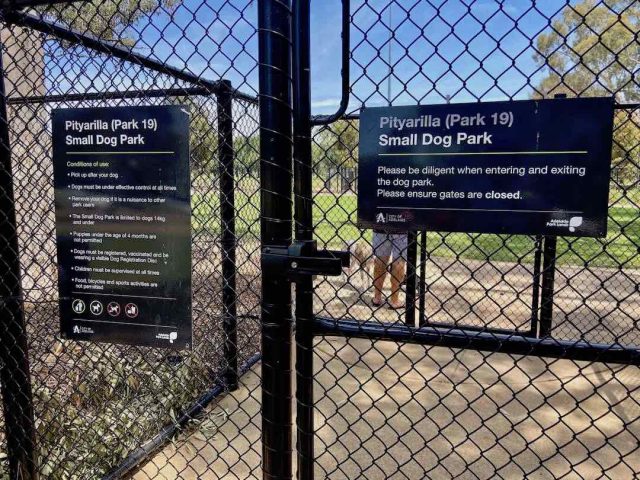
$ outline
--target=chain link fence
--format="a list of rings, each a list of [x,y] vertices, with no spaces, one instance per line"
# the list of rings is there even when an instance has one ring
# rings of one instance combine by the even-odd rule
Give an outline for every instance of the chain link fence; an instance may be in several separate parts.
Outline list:
[[[640,85],[638,81],[640,10],[637,1],[551,1],[545,2],[383,1],[363,0],[351,4],[351,65],[350,108],[341,121],[313,129],[314,223],[318,240],[329,247],[350,249],[352,266],[340,280],[322,278],[315,281],[314,313],[323,322],[314,343],[315,477],[329,478],[636,478],[639,469],[640,399],[637,366],[570,360],[574,343],[602,344],[604,349],[621,346],[636,354],[640,341],[640,249],[640,183]],[[549,98],[559,94],[571,96],[613,96],[617,99],[607,238],[601,239],[425,232],[392,238],[400,258],[407,261],[406,273],[396,273],[391,265],[377,267],[371,231],[357,229],[357,185],[359,108],[371,106]],[[525,347],[517,354],[502,353],[504,344],[518,336],[568,343],[558,359],[523,356],[534,349]],[[476,335],[506,335],[483,352],[449,347],[452,332],[464,332],[459,345],[471,345]],[[387,274],[381,305],[376,301],[374,286],[377,277]],[[402,327],[407,324],[436,329],[430,339]],[[401,308],[393,308],[393,288],[399,288]]]
[[[316,277],[313,282],[313,351],[299,344],[298,354],[310,354],[313,428],[310,433],[316,444],[298,443],[300,458],[311,458],[316,478],[635,478],[640,470],[640,379],[638,363],[640,303],[640,7],[635,0],[562,0],[510,2],[475,0],[352,0],[349,13],[350,57],[349,108],[338,121],[311,130],[311,191],[314,237],[322,248],[350,251],[351,264],[340,277]],[[33,400],[35,458],[10,446],[15,419],[2,417],[0,478],[10,478],[13,457],[32,459],[22,472],[52,479],[134,479],[262,478],[261,353],[261,232],[264,240],[264,199],[278,194],[271,184],[261,189],[260,118],[258,93],[259,9],[267,3],[244,0],[154,0],[139,2],[108,0],[4,10],[1,31],[8,137],[0,140],[11,153],[11,165],[2,164],[2,259],[7,265],[3,289],[3,392],[5,404],[20,404],[18,419],[29,417],[29,394]],[[430,232],[416,232],[394,239],[407,268],[389,272],[378,305],[372,285],[389,266],[376,265],[371,232],[357,228],[358,109],[370,106],[546,98],[556,96],[616,96],[608,238],[586,239]],[[59,334],[50,112],[53,108],[171,104],[190,107],[194,349],[184,352],[63,340]],[[318,25],[339,24],[339,6],[321,2]],[[31,386],[12,399],[7,380],[24,373]],[[314,37],[311,68],[335,47]],[[22,300],[27,345],[21,345],[21,321],[8,300]],[[317,105],[339,106],[334,93],[323,99],[318,88]],[[600,361],[607,352],[622,358],[618,363]],[[580,348],[597,344],[600,353],[581,353]],[[10,289],[11,279],[20,281],[21,295]],[[7,205],[15,202],[15,230]],[[29,446],[28,432],[22,431],[21,449]],[[19,258],[17,271],[6,259]],[[275,2],[288,11],[291,1]],[[396,288],[398,305],[389,304]]]
[[[20,267],[35,422],[36,472],[41,478],[62,479],[119,478],[141,466],[137,478],[193,478],[206,472],[215,457],[220,478],[234,472],[238,479],[257,474],[257,449],[259,408],[247,407],[240,398],[259,395],[259,379],[253,367],[259,360],[259,207],[258,107],[254,87],[256,60],[248,52],[255,48],[256,7],[249,2],[180,2],[161,0],[150,2],[82,2],[7,13],[2,29],[6,98],[17,227]],[[51,149],[51,110],[57,108],[132,106],[182,104],[191,112],[191,160],[193,313],[194,349],[178,352],[160,349],[66,341],[59,334],[53,176]],[[222,264],[231,262],[233,279],[229,298],[222,297],[230,279]],[[229,377],[230,368],[244,376],[240,391]],[[235,221],[232,232],[221,211],[230,208]],[[221,154],[232,148],[234,164],[223,164]],[[0,478],[9,478],[9,459],[5,454]],[[232,311],[233,329],[225,328],[226,318]],[[220,126],[226,123],[232,127],[222,136]],[[234,82],[228,90],[220,80]],[[61,38],[57,29],[72,32]],[[234,389],[239,398],[226,395]],[[223,186],[222,177],[232,178]],[[2,451],[7,451],[4,434]],[[234,441],[232,450],[224,444]]]

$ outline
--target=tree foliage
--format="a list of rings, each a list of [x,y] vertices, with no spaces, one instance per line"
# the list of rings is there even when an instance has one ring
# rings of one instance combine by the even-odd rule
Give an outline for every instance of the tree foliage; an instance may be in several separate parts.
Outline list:
[[[259,150],[260,146],[259,137],[256,133],[249,136],[240,135],[234,139],[236,174],[237,177],[243,177],[247,176],[255,178],[259,178],[260,162],[260,155]]]
[[[318,130],[314,135],[314,143],[320,147],[317,151],[320,155],[316,162],[322,168],[328,170],[329,168],[344,169],[352,169],[356,167],[357,163],[358,141],[358,126],[356,122],[351,120],[339,120],[329,126]]]
[[[118,42],[132,46],[138,40],[138,36],[132,26],[144,18],[159,13],[171,13],[180,0],[102,0],[57,4],[51,7],[45,7],[43,11],[45,15],[67,25],[74,30],[85,33],[90,33],[105,40]]]
[[[569,96],[614,96],[619,103],[640,102],[640,17],[640,3],[636,0],[582,0],[576,4],[566,6],[549,28],[537,37],[535,59],[545,71],[545,75],[537,87],[537,96],[552,97],[556,94],[563,93]],[[640,112],[636,109],[618,111],[615,118],[613,160],[618,178],[636,183],[638,177],[637,172],[640,167]]]
[[[566,93],[572,95],[615,95],[619,102],[640,102],[640,90],[637,76],[640,70],[640,39],[637,34],[640,29],[640,4],[635,0],[583,0],[575,5],[568,5],[547,31],[540,34],[535,41],[537,51],[535,58],[541,66],[547,70],[547,74],[539,84],[538,91],[543,97],[558,93]]]

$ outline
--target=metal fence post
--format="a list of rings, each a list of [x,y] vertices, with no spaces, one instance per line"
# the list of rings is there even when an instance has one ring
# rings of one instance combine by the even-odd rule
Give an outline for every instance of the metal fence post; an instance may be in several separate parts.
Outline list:
[[[294,99],[294,166],[295,228],[296,240],[301,242],[313,240],[313,210],[311,132],[310,53],[310,0],[296,0],[294,4],[293,16],[294,20],[293,63]],[[313,278],[308,276],[296,282],[296,414],[297,435],[296,439],[297,459],[297,479],[302,480],[314,480],[314,432],[313,412],[314,408],[313,381]]]
[[[271,247],[285,247],[291,245],[292,227],[292,200],[291,196],[292,164],[291,45],[291,0],[258,0],[258,13],[261,186],[261,237],[263,252],[263,273],[265,269],[264,254],[269,252]],[[292,328],[291,289],[284,270],[282,274],[262,275],[262,425],[263,479],[268,480],[292,479],[292,359],[291,352]]]
[[[542,280],[541,293],[540,324],[540,337],[545,337],[550,335],[552,330],[552,321],[554,297],[555,269],[557,241],[557,237],[553,236],[545,236],[544,243]]]
[[[426,267],[427,245],[427,231],[421,231],[420,252],[420,263],[419,286],[419,315],[418,326],[421,327],[425,326],[427,322],[425,309],[426,297]]]
[[[407,257],[406,290],[406,305],[405,322],[408,326],[415,327],[415,311],[416,289],[416,276],[417,254],[417,232],[413,231],[409,231],[407,235]]]
[[[236,250],[234,176],[233,121],[232,102],[232,89],[231,82],[223,79],[216,94],[217,108],[218,143],[217,148],[218,152],[221,228],[222,264],[222,289],[224,344],[225,370],[225,383],[228,389],[232,391],[238,388],[237,316],[236,297]]]
[[[0,261],[3,267],[3,273],[0,280],[0,377],[2,392],[9,472],[10,479],[31,480],[37,479],[37,469],[35,445],[35,427],[26,330],[20,276],[20,268],[11,161],[11,155],[4,75],[3,56],[4,46],[0,43]]]
[[[543,261],[542,281],[540,295],[540,302],[539,337],[551,336],[554,296],[554,290],[556,263],[557,236],[544,236]],[[554,99],[560,99],[568,97],[565,93],[554,94]]]
[[[541,266],[541,262],[543,243],[543,235],[536,235],[535,238],[534,263],[533,268],[533,276],[532,297],[531,310],[530,335],[534,337],[538,337],[538,331],[540,312],[540,288]]]

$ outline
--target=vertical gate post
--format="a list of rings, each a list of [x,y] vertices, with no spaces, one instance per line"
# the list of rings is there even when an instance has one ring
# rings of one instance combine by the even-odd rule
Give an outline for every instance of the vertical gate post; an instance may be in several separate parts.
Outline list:
[[[540,314],[540,287],[541,267],[541,263],[543,240],[543,235],[536,235],[535,238],[533,273],[532,298],[531,309],[531,319],[530,336],[534,337],[538,337],[538,330]]]
[[[4,77],[3,56],[4,45],[0,44],[0,261],[3,273],[0,279],[0,377],[2,391],[9,472],[10,479],[31,480],[37,479],[37,468],[35,448],[35,427],[28,355],[27,337],[22,298],[19,256],[9,137],[7,107]]]
[[[262,425],[263,479],[268,480],[288,480],[292,478],[292,370],[291,343],[292,329],[291,288],[284,271],[280,274],[264,275],[265,267],[264,254],[269,252],[271,247],[286,247],[291,244],[292,230],[291,186],[292,174],[291,31],[291,0],[258,0],[260,142],[261,172],[261,239],[263,251],[262,272]]]
[[[411,327],[415,327],[415,308],[416,286],[417,247],[417,231],[409,231],[407,235],[407,253],[406,292],[406,303],[405,324]]]
[[[295,0],[294,5],[293,75],[294,87],[294,160],[295,232],[297,242],[313,241],[312,192],[311,113],[310,74],[310,0]],[[296,364],[297,446],[297,480],[314,480],[314,468],[313,375],[313,277],[307,276],[296,282]]]
[[[551,334],[552,328],[552,321],[554,297],[555,268],[557,241],[557,237],[553,236],[545,236],[544,243],[542,281],[541,292],[540,325],[540,337],[545,337]]]
[[[238,388],[237,317],[236,280],[236,249],[234,175],[233,121],[232,102],[232,89],[231,82],[223,79],[216,94],[217,110],[219,183],[220,201],[222,259],[222,292],[224,344],[225,372],[225,384],[231,392]]]
[[[557,236],[544,236],[542,283],[540,294],[540,301],[539,336],[543,337],[550,336],[552,329],[552,321],[554,297],[556,261]],[[554,94],[554,99],[560,99],[568,97],[565,93]]]
[[[427,244],[427,231],[421,231],[420,250],[420,263],[419,286],[419,315],[418,326],[421,327],[425,326],[427,322],[425,309],[426,295],[426,266]]]

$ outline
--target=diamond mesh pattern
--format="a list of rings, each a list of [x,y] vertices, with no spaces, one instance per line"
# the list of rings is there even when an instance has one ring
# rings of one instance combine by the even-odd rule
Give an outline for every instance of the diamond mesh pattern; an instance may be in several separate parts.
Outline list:
[[[254,399],[259,393],[259,375],[254,365],[259,358],[259,219],[258,108],[254,90],[257,46],[255,37],[256,7],[249,1],[181,2],[168,0],[147,2],[99,2],[51,7],[31,14],[124,47],[133,52],[185,70],[197,79],[229,79],[241,94],[232,93],[232,139],[235,155],[237,362],[244,372],[239,390],[229,393],[223,379],[225,370],[221,262],[225,254],[221,241],[220,203],[218,143],[218,105],[216,92],[134,63],[112,57],[48,34],[7,24],[2,31],[13,174],[22,283],[36,424],[37,468],[43,479],[98,479],[119,467],[128,455],[155,437],[163,428],[181,422],[176,432],[142,458],[136,478],[192,479],[215,468],[217,478],[252,478],[259,475],[259,405]],[[191,135],[194,350],[175,352],[157,349],[66,341],[59,336],[50,114],[52,108],[184,104],[191,111]],[[183,417],[200,405],[206,408],[197,418]],[[9,478],[6,463],[0,469],[0,478]]]
[[[147,0],[139,2],[93,1],[33,9],[28,15],[70,28],[192,76],[192,82],[128,59],[97,52],[71,41],[9,22],[1,24],[17,232],[18,252],[36,425],[37,471],[45,479],[117,478],[130,473],[135,479],[260,478],[260,246],[257,2],[246,0]],[[415,253],[401,253],[416,274],[401,284],[400,299],[415,305],[416,324],[478,332],[505,331],[566,341],[583,341],[633,349],[640,347],[640,87],[638,80],[640,9],[636,0],[561,0],[509,2],[474,0],[351,0],[351,79],[349,115],[330,125],[314,128],[312,141],[315,236],[323,247],[352,251],[352,266],[341,278],[315,278],[314,314],[331,321],[350,320],[388,326],[407,323],[407,309],[372,305],[373,257],[370,232],[357,229],[358,110],[365,106],[540,98],[562,93],[572,96],[614,95],[622,107],[616,110],[608,237],[604,239],[558,239],[554,263],[542,268],[542,255],[552,240],[520,236],[419,233]],[[317,336],[314,343],[315,467],[316,478],[635,478],[640,472],[640,376],[637,363],[629,366],[356,338]],[[185,103],[191,110],[194,350],[177,354],[153,349],[73,342],[59,338],[58,323],[50,123],[51,108],[158,104]],[[236,256],[237,358],[242,373],[239,390],[230,391],[225,381],[222,279],[221,201],[215,80],[232,81]],[[554,295],[540,298],[543,278],[554,272]],[[552,303],[551,329],[542,332],[543,302]],[[8,458],[0,461],[0,478],[8,478]],[[8,450],[3,417],[0,449]],[[174,432],[160,439],[162,429]]]
[[[332,248],[349,248],[353,265],[340,279],[316,278],[314,313],[333,322],[355,320],[363,325],[405,325],[408,310],[374,305],[372,232],[356,228],[357,206],[358,110],[364,106],[396,105],[540,98],[562,93],[572,96],[614,95],[627,108],[616,109],[608,236],[604,239],[558,239],[555,263],[543,268],[543,250],[550,239],[506,235],[418,233],[417,255],[402,254],[415,268],[415,294],[410,277],[401,288],[400,298],[415,305],[416,325],[467,329],[468,334],[496,331],[637,348],[640,344],[640,249],[640,168],[640,86],[638,80],[640,9],[637,2],[604,0],[530,2],[404,1],[355,0],[351,7],[351,82],[349,115],[330,126],[316,127],[313,133],[315,224],[318,241]],[[639,473],[640,403],[637,367],[541,358],[355,338],[345,334],[316,337],[314,355],[315,438],[316,478],[348,479],[359,478],[635,478]],[[547,300],[553,307],[550,332],[541,330],[541,305]],[[542,277],[554,271],[554,295],[540,298]],[[392,294],[388,278],[382,298]]]

